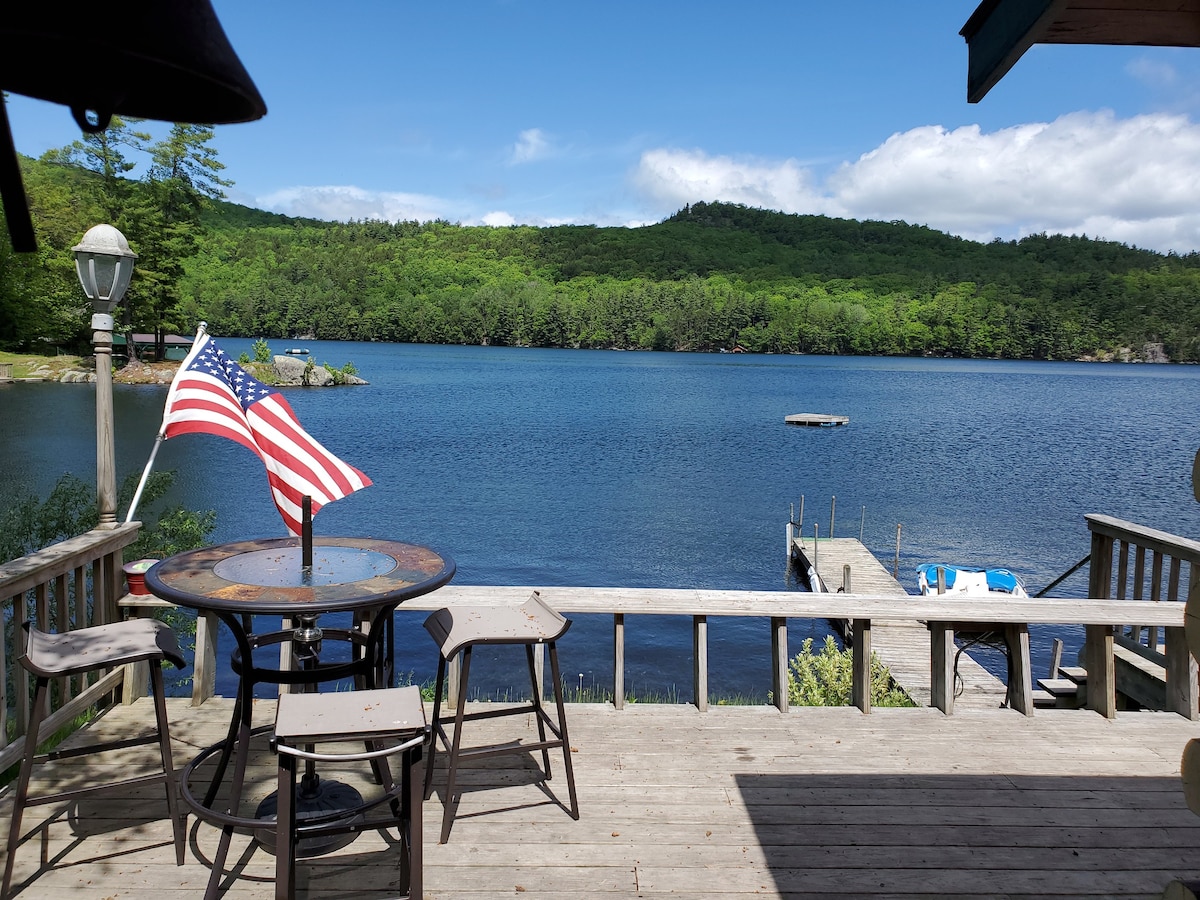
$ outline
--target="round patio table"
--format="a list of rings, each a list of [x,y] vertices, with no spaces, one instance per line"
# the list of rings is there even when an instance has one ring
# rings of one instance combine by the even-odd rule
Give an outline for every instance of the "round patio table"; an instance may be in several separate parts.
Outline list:
[[[273,796],[259,806],[254,817],[238,815],[251,738],[254,689],[258,684],[297,685],[313,691],[320,683],[352,678],[357,689],[390,686],[394,667],[392,612],[404,601],[433,591],[450,581],[456,569],[452,558],[426,547],[392,540],[350,537],[318,537],[313,540],[310,566],[305,566],[300,537],[240,541],[184,552],[158,562],[146,574],[146,585],[155,596],[202,613],[214,613],[226,624],[237,645],[229,660],[239,679],[234,711],[226,739],[202,750],[181,773],[181,794],[201,819],[223,827],[206,896],[216,898],[233,830],[274,831]],[[311,766],[300,783],[298,804],[316,816],[363,805],[356,789],[333,781],[321,782]],[[296,666],[269,666],[255,660],[254,650],[290,642]],[[215,754],[219,761],[202,800],[190,789],[194,770]],[[321,661],[320,650],[327,639],[346,643],[351,648],[348,661]],[[321,614],[352,612],[354,625],[347,629],[318,628],[317,619]],[[297,627],[256,632],[254,618],[267,615],[291,618]],[[233,769],[226,811],[213,805],[232,756]],[[301,846],[299,853],[312,857],[342,844]]]

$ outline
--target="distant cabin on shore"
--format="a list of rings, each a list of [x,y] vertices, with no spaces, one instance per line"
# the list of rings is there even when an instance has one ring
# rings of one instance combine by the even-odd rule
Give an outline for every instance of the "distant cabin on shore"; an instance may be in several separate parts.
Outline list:
[[[195,338],[169,334],[165,338],[165,360],[182,361],[191,349]],[[147,333],[133,333],[131,338],[138,357],[143,360],[153,361],[156,347],[155,335]],[[113,356],[129,359],[129,354],[125,335],[113,333]]]

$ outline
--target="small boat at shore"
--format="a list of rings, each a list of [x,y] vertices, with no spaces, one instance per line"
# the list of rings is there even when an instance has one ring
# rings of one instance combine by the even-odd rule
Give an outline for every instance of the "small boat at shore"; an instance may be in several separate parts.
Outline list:
[[[285,354],[294,355],[305,355],[309,353],[309,350],[306,348],[289,348],[285,350]]]
[[[939,571],[943,572],[944,591],[940,595],[977,596],[986,597],[996,593],[1007,594],[1014,597],[1025,598],[1029,596],[1019,577],[1007,568],[980,568],[934,563],[926,563],[917,566],[918,586],[921,595],[939,595]]]

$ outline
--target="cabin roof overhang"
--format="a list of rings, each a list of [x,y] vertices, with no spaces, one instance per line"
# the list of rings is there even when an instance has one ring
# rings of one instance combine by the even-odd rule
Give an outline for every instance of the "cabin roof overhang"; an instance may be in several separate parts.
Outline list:
[[[978,103],[1030,47],[1037,43],[1200,47],[1200,0],[983,0],[960,31],[967,43],[969,52],[967,98],[970,103]]]

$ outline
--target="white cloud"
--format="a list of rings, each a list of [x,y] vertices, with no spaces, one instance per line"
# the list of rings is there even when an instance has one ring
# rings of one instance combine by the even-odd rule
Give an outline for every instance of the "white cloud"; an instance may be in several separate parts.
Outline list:
[[[515,225],[522,225],[538,227],[550,227],[562,225],[625,225],[625,222],[607,221],[597,221],[595,217],[577,216],[545,216],[537,214],[514,214],[504,211],[491,211],[480,217],[469,217],[462,220],[463,225],[483,225],[493,227],[509,227]]]
[[[353,186],[292,187],[257,199],[255,205],[287,214],[325,219],[447,220],[490,226],[580,224],[635,226],[658,220],[690,202],[719,200],[796,213],[814,213],[862,219],[899,220],[925,225],[976,240],[1009,239],[1039,232],[1082,234],[1164,251],[1200,251],[1200,126],[1181,115],[1153,114],[1118,120],[1111,112],[1073,113],[1047,123],[1028,123],[988,133],[974,125],[951,129],[928,125],[897,133],[875,148],[825,174],[796,159],[773,160],[707,154],[701,150],[662,148],[645,151],[631,177],[634,196],[622,195],[614,184],[604,197],[576,197],[572,191],[554,186],[507,209],[476,208],[471,201],[412,193],[371,191]],[[536,128],[521,137],[529,160],[550,146]],[[549,201],[560,208],[540,208]],[[509,196],[519,193],[505,184]]]
[[[517,165],[538,161],[552,155],[553,150],[549,137],[540,129],[535,128],[521,131],[510,155],[510,164]]]
[[[961,234],[981,236],[1014,236],[1042,231],[1087,234],[1150,246],[1168,231],[1187,239],[1174,249],[1200,248],[1200,128],[1181,116],[1147,115],[1118,121],[1110,112],[1070,114],[1049,123],[1024,124],[985,135],[976,125],[949,131],[933,126],[893,135],[880,147],[843,166],[827,181],[831,194],[847,213],[858,218],[899,219],[925,223]]]
[[[417,194],[393,192],[368,191],[354,186],[298,186],[280,190],[266,196],[257,198],[256,205],[262,208],[292,216],[338,221],[357,219],[374,219],[390,221],[414,220],[423,221],[447,217],[446,210],[449,204],[438,198]]]
[[[1089,235],[1161,250],[1189,251],[1200,248],[1200,127],[1182,116],[1159,114],[1118,120],[1109,112],[1069,114],[1049,123],[1029,123],[985,134],[977,125],[950,130],[928,125],[894,135],[877,148],[841,166],[821,184],[796,160],[746,162],[700,152],[659,149],[643,154],[633,182],[650,198],[677,207],[696,200],[720,200],[798,213],[819,213],[863,219],[900,220],[923,224],[974,239],[1012,238],[1042,231]]]
[[[811,187],[811,175],[793,160],[774,163],[749,158],[737,159],[726,156],[709,156],[700,151],[658,149],[644,152],[634,178],[637,187],[656,200],[678,207],[690,202],[719,200],[788,211],[817,211],[822,200]]]
[[[494,211],[486,214],[480,219],[483,225],[494,227],[509,227],[517,224],[516,220],[511,214],[501,211]]]
[[[1158,57],[1139,57],[1129,62],[1125,67],[1125,72],[1135,79],[1150,87],[1170,89],[1176,87],[1180,80],[1178,71],[1174,66]]]

